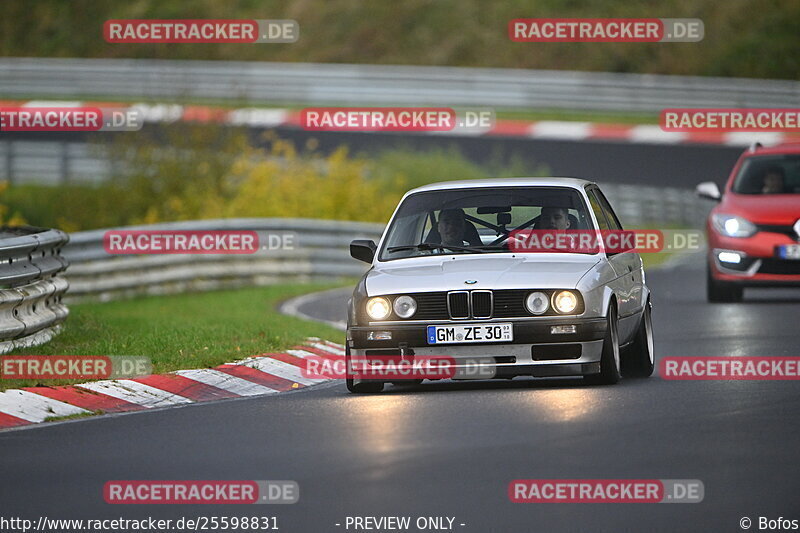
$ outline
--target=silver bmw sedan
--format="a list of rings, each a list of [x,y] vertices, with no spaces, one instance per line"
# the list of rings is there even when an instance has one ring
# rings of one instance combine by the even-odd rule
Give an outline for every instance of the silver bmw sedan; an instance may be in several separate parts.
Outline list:
[[[595,183],[576,178],[513,178],[441,182],[410,190],[401,200],[379,242],[356,240],[349,245],[352,257],[372,265],[355,288],[349,303],[346,352],[348,390],[359,393],[380,392],[386,383],[405,384],[430,379],[494,379],[521,376],[546,377],[579,376],[593,384],[614,384],[623,376],[651,376],[654,364],[650,292],[647,287],[641,258],[635,250],[609,246],[603,236],[624,231],[609,202]],[[575,237],[598,236],[593,245],[576,245]]]

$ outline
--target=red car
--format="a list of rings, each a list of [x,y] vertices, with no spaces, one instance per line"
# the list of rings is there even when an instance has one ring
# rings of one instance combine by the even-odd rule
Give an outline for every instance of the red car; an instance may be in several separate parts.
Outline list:
[[[707,219],[708,252],[707,297],[709,302],[730,302],[741,301],[744,287],[773,286],[800,286],[800,143],[766,147],[756,143],[738,159],[722,194],[714,182],[703,182],[696,187],[698,195],[718,201]]]

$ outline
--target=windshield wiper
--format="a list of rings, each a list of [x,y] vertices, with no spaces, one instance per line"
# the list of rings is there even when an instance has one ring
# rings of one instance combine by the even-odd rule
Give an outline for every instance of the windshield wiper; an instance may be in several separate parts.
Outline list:
[[[409,245],[395,246],[387,248],[387,252],[393,252],[405,250],[425,250],[444,249],[475,252],[480,253],[485,253],[482,249],[477,247],[454,245],[449,245],[437,243],[421,243],[416,245]]]
[[[485,250],[508,250],[508,247],[504,245],[494,245],[488,244],[490,245],[482,245],[478,247],[476,247],[476,249]]]

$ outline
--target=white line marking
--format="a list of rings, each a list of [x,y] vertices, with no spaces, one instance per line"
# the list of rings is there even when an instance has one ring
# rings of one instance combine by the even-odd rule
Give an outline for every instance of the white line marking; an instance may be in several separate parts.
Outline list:
[[[232,124],[238,124],[254,126],[278,126],[287,122],[288,116],[288,112],[284,109],[239,108],[230,112],[228,116],[228,121]]]
[[[748,146],[757,141],[766,146],[777,145],[786,140],[784,134],[780,132],[726,132],[724,136],[723,144],[733,146]]]
[[[0,393],[0,412],[8,414],[32,422],[41,422],[50,417],[89,413],[87,410],[53,399],[23,390],[12,389]]]
[[[347,325],[345,321],[333,321],[316,318],[306,314],[300,311],[299,307],[310,301],[314,301],[317,298],[322,295],[342,293],[348,293],[352,290],[348,288],[337,288],[303,295],[284,302],[279,309],[280,313],[291,315],[306,320],[314,321],[327,324],[337,329],[344,331]]]
[[[161,407],[178,404],[192,403],[192,400],[154,387],[130,380],[117,380],[113,381],[100,381],[81,384],[77,386],[143,406],[147,408]]]
[[[272,375],[305,385],[310,385],[326,381],[326,379],[317,379],[304,377],[301,372],[300,368],[294,365],[277,360],[270,357],[262,357],[245,360],[240,363],[257,369]]]
[[[21,107],[30,108],[41,108],[45,107],[64,108],[75,108],[83,106],[83,102],[77,101],[60,101],[38,100],[32,100],[34,101],[29,101],[21,105]]]
[[[333,342],[326,340],[321,340],[322,343],[327,345],[338,349],[343,350],[344,350],[346,345]]]
[[[585,139],[590,136],[592,124],[588,122],[549,121],[548,121],[539,121],[531,125],[529,132],[530,136],[540,138],[571,139]]]
[[[652,125],[640,125],[631,128],[629,132],[628,141],[633,142],[653,143],[664,144],[675,144],[685,142],[688,138],[688,134],[684,132],[667,132],[662,130],[660,126]]]
[[[315,357],[319,357],[319,355],[303,350],[298,350],[290,349],[285,351],[287,352],[287,353],[294,356],[301,358]]]
[[[175,373],[186,378],[222,389],[241,396],[251,396],[269,394],[278,392],[278,391],[220,371],[211,369],[198,369],[194,370],[180,370]]]
[[[319,343],[311,343],[311,346],[335,355],[345,355],[344,349],[339,349],[334,347]]]

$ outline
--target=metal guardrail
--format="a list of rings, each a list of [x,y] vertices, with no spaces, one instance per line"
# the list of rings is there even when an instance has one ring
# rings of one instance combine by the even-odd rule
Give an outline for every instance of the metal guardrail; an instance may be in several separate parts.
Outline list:
[[[108,180],[113,171],[113,162],[111,158],[88,143],[78,142],[38,140],[34,141],[6,139],[0,139],[0,181],[7,181],[16,185],[29,183],[41,185],[56,185],[68,183],[80,183],[87,184],[98,183]]]
[[[361,276],[366,266],[351,259],[349,255],[350,240],[361,238],[379,240],[384,225],[330,220],[269,218],[245,218],[190,221],[118,228],[128,230],[249,230],[258,233],[261,245],[270,246],[270,236],[289,236],[292,248],[263,249],[253,254],[242,255],[226,254],[212,255],[206,254],[117,255],[107,253],[103,246],[103,236],[107,229],[73,233],[64,254],[70,260],[70,300],[89,298],[105,300],[142,294],[163,294],[197,290],[204,290]]]
[[[270,236],[289,236],[293,247],[261,250],[253,254],[242,255],[176,254],[148,255],[116,255],[107,253],[103,246],[103,236],[107,229],[72,233],[70,242],[63,252],[70,262],[70,300],[90,298],[104,300],[143,294],[162,294],[215,289],[360,276],[365,270],[365,265],[350,258],[349,245],[352,239],[380,239],[384,226],[380,224],[314,219],[246,218],[175,222],[112,229],[139,230],[246,230],[258,232],[260,243],[269,243]],[[626,227],[637,227],[634,217],[642,217],[652,225],[677,227],[691,225],[698,227],[710,207],[708,202],[700,202],[688,191],[653,188],[653,204],[642,203],[642,192],[628,188],[603,186]],[[656,197],[665,205],[658,207]]]
[[[651,112],[670,107],[798,107],[800,103],[800,82],[796,81],[541,70],[333,64],[119,59],[1,58],[0,63],[0,97],[77,98],[104,96],[125,99],[174,99],[207,98],[254,103],[277,103],[294,102],[303,104],[484,106],[499,109],[551,108],[608,111],[634,111]]]
[[[49,340],[60,331],[61,325],[68,315],[68,309],[62,302],[62,297],[69,286],[66,280],[58,274],[67,269],[68,263],[59,252],[70,238],[63,231],[31,227],[12,228],[0,228],[0,353],[6,353],[14,349],[37,345]]]
[[[680,188],[601,183],[601,188],[611,203],[624,226],[634,228],[652,227],[668,229],[673,228],[703,228],[709,213],[714,204],[707,200],[697,197],[694,191]]]

